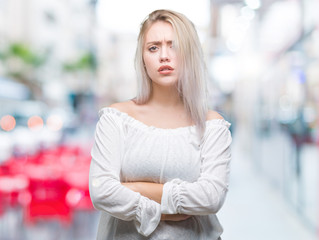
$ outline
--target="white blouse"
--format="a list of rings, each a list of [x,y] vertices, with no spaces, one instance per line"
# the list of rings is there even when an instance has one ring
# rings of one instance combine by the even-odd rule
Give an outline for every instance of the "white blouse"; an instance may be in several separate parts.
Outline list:
[[[228,187],[229,165],[231,158],[230,144],[232,139],[229,129],[230,124],[222,119],[215,119],[206,121],[206,130],[204,136],[200,141],[197,135],[195,126],[166,129],[149,126],[114,108],[107,107],[100,110],[100,117],[96,127],[95,136],[95,142],[91,152],[92,158],[90,169],[89,186],[91,198],[95,208],[101,211],[101,216],[98,229],[97,239],[106,240],[143,240],[148,239],[157,240],[172,239],[195,240],[217,240],[222,232],[222,228],[216,216],[224,201]],[[143,181],[164,184],[161,204],[147,198],[125,187],[120,182]],[[176,213],[192,215],[189,219],[177,222],[171,221],[160,221],[161,214],[176,214]]]

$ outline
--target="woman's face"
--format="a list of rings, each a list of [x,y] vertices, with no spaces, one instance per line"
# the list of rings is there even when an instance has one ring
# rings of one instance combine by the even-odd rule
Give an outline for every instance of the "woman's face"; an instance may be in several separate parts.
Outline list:
[[[143,58],[147,73],[153,83],[158,84],[164,86],[171,86],[177,83],[179,66],[178,65],[176,50],[174,47],[174,32],[171,24],[163,21],[156,21],[150,28],[145,35],[143,53]]]

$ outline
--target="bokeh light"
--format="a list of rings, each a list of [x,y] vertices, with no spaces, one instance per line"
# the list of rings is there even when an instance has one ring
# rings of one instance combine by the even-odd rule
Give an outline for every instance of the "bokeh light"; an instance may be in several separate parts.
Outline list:
[[[32,130],[38,130],[42,128],[43,128],[43,119],[39,116],[33,116],[29,118],[28,123],[28,127]]]
[[[63,125],[63,121],[61,117],[57,115],[52,115],[50,116],[49,116],[46,122],[48,128],[53,131],[58,131],[62,129]]]
[[[7,116],[3,116],[0,121],[1,128],[6,131],[10,131],[14,129],[16,125],[16,121],[14,117],[10,115],[5,115]]]

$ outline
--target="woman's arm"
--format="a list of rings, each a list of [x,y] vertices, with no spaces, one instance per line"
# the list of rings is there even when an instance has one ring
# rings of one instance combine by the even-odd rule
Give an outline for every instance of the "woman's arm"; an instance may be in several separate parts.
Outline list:
[[[163,218],[163,214],[168,214],[169,217],[174,214],[197,215],[205,215],[215,213],[220,209],[224,201],[227,191],[228,185],[229,165],[231,158],[230,146],[232,139],[226,122],[225,122],[215,126],[207,132],[202,144],[201,151],[202,162],[201,169],[201,174],[197,181],[191,183],[189,182],[178,179],[174,179],[171,181],[164,184],[160,184],[147,182],[137,182],[121,183],[136,192],[139,192],[140,194],[161,204],[162,220]]]
[[[139,192],[141,195],[146,197],[157,202],[157,203],[161,204],[161,201],[163,189],[163,184],[154,183],[150,182],[127,182],[121,184],[135,192]]]
[[[92,202],[95,208],[101,211],[104,211],[119,219],[127,221],[134,221],[137,231],[144,236],[150,235],[156,228],[160,221],[161,215],[160,204],[145,197],[140,194],[129,189],[121,184],[120,180],[121,156],[123,152],[122,148],[124,139],[121,118],[108,108],[101,115],[96,127],[94,145],[91,152],[92,158],[89,177],[89,189]]]
[[[154,183],[148,182],[126,182],[128,183],[123,183],[121,184],[135,192],[139,192],[141,195],[157,202],[158,202],[160,205],[162,196],[163,188],[163,184]],[[190,215],[182,214],[162,214],[161,216],[161,220],[164,221],[182,221],[187,219],[191,217]]]
[[[219,211],[224,202],[228,188],[229,174],[229,168],[231,157],[230,145],[232,140],[230,132],[228,128],[229,124],[223,120],[220,122],[215,123],[207,129],[204,137],[201,143],[201,172],[199,178],[194,182],[189,182],[178,179],[174,179],[164,184],[163,186],[161,202],[161,214],[174,214],[201,215],[214,214]]]

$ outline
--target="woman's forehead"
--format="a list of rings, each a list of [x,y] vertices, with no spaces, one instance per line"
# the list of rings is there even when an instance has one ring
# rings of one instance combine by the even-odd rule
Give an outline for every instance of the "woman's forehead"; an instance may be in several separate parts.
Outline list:
[[[146,44],[150,42],[164,42],[162,41],[168,42],[168,41],[172,42],[174,38],[174,30],[171,24],[167,22],[161,21],[157,21],[151,25],[147,32],[146,31],[145,39],[144,39]]]

